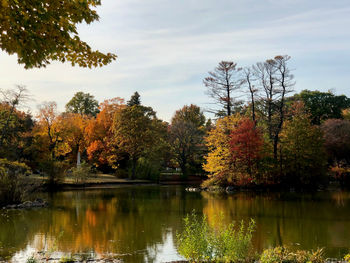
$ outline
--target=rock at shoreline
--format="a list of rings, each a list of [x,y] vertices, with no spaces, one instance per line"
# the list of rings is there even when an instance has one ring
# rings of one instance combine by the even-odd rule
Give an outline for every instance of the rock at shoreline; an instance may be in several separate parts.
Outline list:
[[[33,201],[26,201],[20,204],[6,205],[8,206],[3,207],[3,209],[22,209],[39,208],[46,207],[48,206],[48,202],[42,199],[38,198]]]

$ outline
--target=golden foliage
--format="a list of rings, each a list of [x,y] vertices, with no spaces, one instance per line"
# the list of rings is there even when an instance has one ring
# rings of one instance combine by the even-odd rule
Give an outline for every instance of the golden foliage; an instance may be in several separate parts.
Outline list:
[[[204,170],[209,173],[209,178],[215,180],[219,182],[232,182],[232,157],[229,146],[230,136],[231,131],[237,126],[241,118],[240,115],[232,115],[219,119],[216,124],[216,127],[210,131],[208,136],[206,139],[206,144],[210,153],[205,157],[206,161],[203,166]]]

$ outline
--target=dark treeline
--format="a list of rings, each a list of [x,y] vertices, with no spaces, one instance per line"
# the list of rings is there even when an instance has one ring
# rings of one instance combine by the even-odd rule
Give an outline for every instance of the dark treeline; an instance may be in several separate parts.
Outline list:
[[[295,84],[294,77],[288,66],[290,56],[278,56],[246,68],[240,68],[232,61],[222,61],[203,81],[209,95],[213,100],[215,107],[208,111],[215,113],[215,121],[206,118],[201,108],[195,105],[186,105],[174,113],[170,123],[160,120],[152,108],[142,104],[141,97],[137,92],[127,101],[119,97],[108,99],[99,104],[92,94],[78,92],[66,105],[66,111],[58,114],[56,102],[47,102],[40,105],[36,116],[21,110],[28,96],[28,91],[21,85],[10,91],[3,91],[0,106],[0,148],[2,183],[1,192],[4,196],[4,186],[23,173],[39,173],[48,176],[50,185],[54,185],[63,180],[68,170],[79,179],[83,180],[82,173],[89,173],[93,170],[105,173],[112,173],[121,178],[138,178],[158,180],[162,172],[178,169],[183,179],[191,175],[207,177],[206,185],[310,187],[325,185],[331,180],[338,180],[343,184],[349,183],[350,161],[350,99],[343,95],[339,96],[329,91],[325,92],[305,90],[299,93],[293,94]],[[19,180],[15,180],[14,188],[18,188]]]

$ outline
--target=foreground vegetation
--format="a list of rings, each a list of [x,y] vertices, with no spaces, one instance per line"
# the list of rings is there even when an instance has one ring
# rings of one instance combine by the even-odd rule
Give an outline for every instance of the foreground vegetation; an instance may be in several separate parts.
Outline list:
[[[301,250],[293,251],[286,247],[278,247],[266,249],[260,254],[252,249],[252,238],[255,227],[255,223],[252,219],[246,226],[243,221],[237,225],[234,222],[228,225],[223,224],[223,216],[218,216],[212,225],[209,225],[207,218],[205,216],[201,218],[193,212],[184,218],[184,229],[181,233],[177,234],[177,239],[178,253],[191,262],[249,262],[272,263],[280,262],[289,263],[323,263],[328,261],[324,256],[323,249],[318,249],[315,251],[309,251]],[[350,254],[344,256],[344,262],[350,262]]]

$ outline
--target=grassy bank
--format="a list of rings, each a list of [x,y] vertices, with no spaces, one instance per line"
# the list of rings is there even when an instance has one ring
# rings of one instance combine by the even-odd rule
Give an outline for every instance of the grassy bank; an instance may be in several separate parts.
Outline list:
[[[323,263],[327,262],[350,263],[350,254],[345,255],[343,258],[338,260],[325,258],[324,251],[322,248],[310,251],[304,250],[293,250],[287,247],[278,247],[266,249],[260,254],[252,247],[252,239],[256,226],[253,218],[246,224],[243,220],[239,223],[233,222],[228,225],[223,223],[225,222],[223,215],[216,216],[215,220],[210,224],[205,216],[198,216],[193,210],[192,214],[187,215],[184,219],[184,228],[182,232],[177,234],[176,242],[179,254],[190,262],[211,262],[260,263]]]

